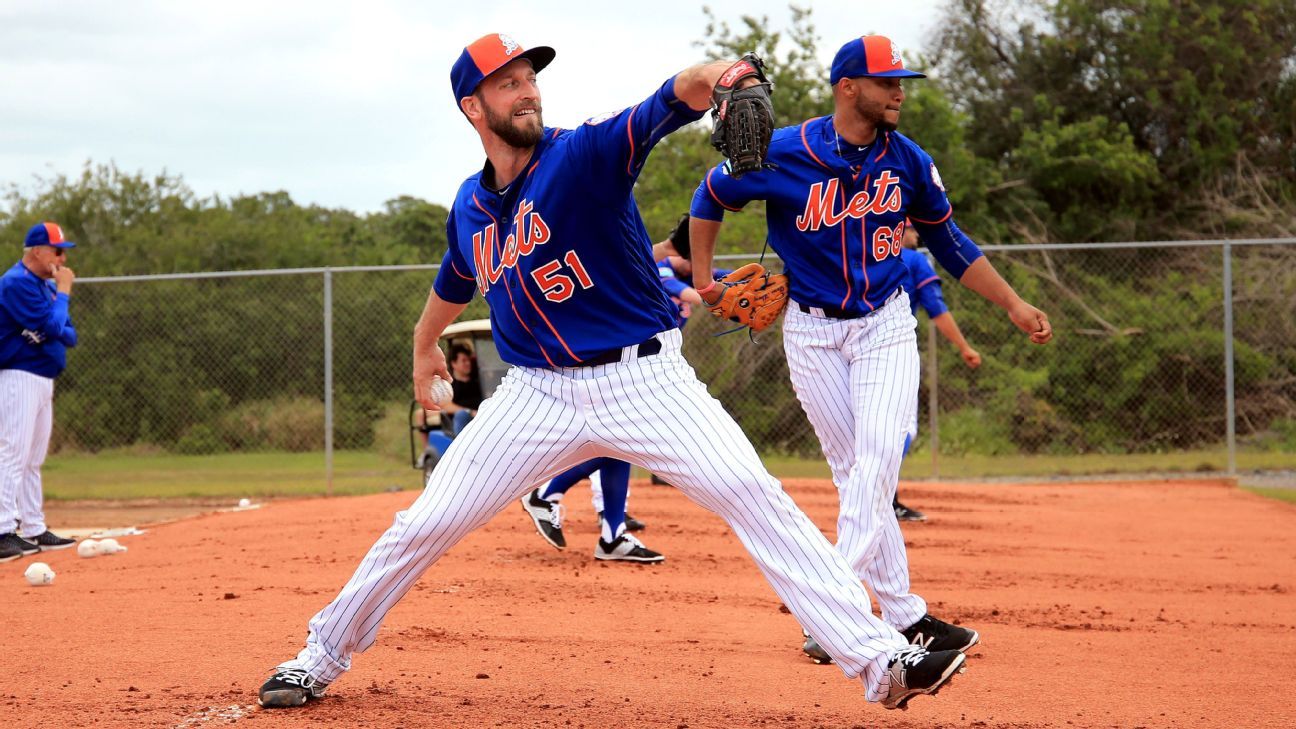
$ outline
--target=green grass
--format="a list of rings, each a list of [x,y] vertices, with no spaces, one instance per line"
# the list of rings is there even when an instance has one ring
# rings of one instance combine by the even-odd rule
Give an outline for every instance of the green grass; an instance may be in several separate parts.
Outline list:
[[[44,491],[47,499],[119,499],[294,496],[326,493],[325,461],[322,453],[269,453],[225,454],[208,456],[146,455],[127,453],[102,453],[95,455],[62,455],[49,458],[44,469]],[[409,464],[367,452],[340,451],[334,454],[333,494],[355,494],[382,491],[392,486],[408,489],[420,487],[420,475]]]
[[[1258,487],[1246,487],[1246,490],[1259,495],[1290,503],[1296,504],[1296,488],[1280,488]]]
[[[326,488],[323,453],[261,453],[188,456],[121,451],[96,454],[60,454],[49,459],[44,470],[45,497],[52,500],[91,499],[202,498],[297,496],[325,494]],[[1113,474],[1221,472],[1226,466],[1225,452],[1204,451],[1175,454],[1052,456],[945,456],[940,459],[939,474],[942,479],[1043,478]],[[391,488],[419,489],[420,475],[404,461],[370,452],[344,451],[335,453],[333,494],[373,493]],[[765,458],[767,467],[779,478],[829,478],[829,469],[823,460],[775,456]],[[1296,469],[1296,453],[1238,453],[1239,470]],[[900,473],[903,479],[931,478],[931,455],[921,452],[910,455]],[[1258,493],[1296,500],[1296,495],[1283,489],[1255,489]]]

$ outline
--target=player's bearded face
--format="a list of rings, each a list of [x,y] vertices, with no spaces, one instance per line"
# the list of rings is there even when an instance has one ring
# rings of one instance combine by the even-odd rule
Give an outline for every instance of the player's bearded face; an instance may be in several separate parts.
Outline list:
[[[507,111],[498,111],[489,104],[483,105],[488,128],[510,146],[523,149],[536,145],[543,135],[542,110],[538,99],[522,99],[513,103]]]
[[[873,123],[878,130],[884,132],[894,131],[897,127],[900,115],[900,108],[903,102],[904,93],[899,79],[860,78],[860,92],[855,99],[855,109],[862,119]]]

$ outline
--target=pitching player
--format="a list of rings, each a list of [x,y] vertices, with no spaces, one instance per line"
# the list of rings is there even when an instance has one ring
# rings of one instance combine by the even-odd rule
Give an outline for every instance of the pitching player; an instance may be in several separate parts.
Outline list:
[[[916,317],[919,306],[923,308],[931,322],[943,336],[957,347],[961,357],[969,368],[975,369],[981,365],[981,355],[968,344],[944,301],[940,278],[925,255],[917,250],[919,239],[916,229],[907,223],[902,243],[901,258],[907,273],[904,286],[910,298],[911,313]],[[897,495],[893,500],[893,509],[899,521],[926,521],[926,515],[901,503]],[[916,406],[905,438],[902,458],[907,455],[918,430],[918,414]]]
[[[871,613],[868,595],[848,564],[770,476],[740,429],[683,359],[672,307],[655,275],[650,244],[631,191],[649,152],[666,134],[700,117],[722,76],[727,88],[754,80],[752,61],[706,63],[683,70],[630,108],[593,118],[574,129],[544,128],[537,75],[556,55],[548,46],[525,49],[507,36],[491,34],[466,47],[450,73],[457,106],[481,139],[488,161],[461,186],[447,221],[449,247],[415,332],[413,377],[416,396],[429,410],[437,407],[430,390],[434,376],[449,379],[437,338],[479,292],[490,305],[492,331],[501,357],[514,366],[446,453],[423,492],[377,541],[338,596],[310,620],[306,645],[295,658],[280,665],[259,692],[262,706],[296,706],[318,697],[351,666],[351,655],[372,645],[385,615],[443,553],[537,483],[592,457],[615,457],[664,475],[694,501],[721,516],[733,529],[787,607],[812,630],[847,675],[863,679],[866,697],[892,708],[940,688],[965,662],[958,651],[930,652],[912,644]]]
[[[0,278],[0,403],[0,520],[0,563],[45,550],[65,549],[76,542],[47,530],[44,517],[41,472],[52,430],[54,381],[66,366],[66,349],[77,344],[77,333],[68,312],[75,274],[66,264],[67,251],[76,244],[65,240],[61,227],[46,221],[34,226],[26,233],[23,257]]]
[[[916,406],[919,366],[914,319],[904,287],[907,272],[900,256],[907,215],[942,266],[965,285],[1005,309],[1013,322],[1038,345],[1050,341],[1051,329],[1046,315],[1020,298],[953,221],[951,208],[932,158],[916,144],[895,131],[904,97],[901,79],[924,77],[904,68],[898,49],[884,36],[850,39],[837,53],[830,69],[835,114],[774,131],[764,170],[734,178],[724,163],[709,171],[694,193],[691,229],[695,285],[703,288],[724,212],[741,210],[750,200],[767,200],[768,242],[786,264],[791,298],[784,321],[784,341],[793,387],[819,439],[839,490],[838,549],[878,597],[883,619],[910,640],[933,649],[966,650],[979,641],[977,632],[929,616],[925,600],[911,592],[904,542],[892,508],[904,444]],[[834,651],[821,651],[825,638],[812,626],[807,626],[807,651],[815,660],[828,660]],[[702,292],[709,304],[717,300],[719,292]]]

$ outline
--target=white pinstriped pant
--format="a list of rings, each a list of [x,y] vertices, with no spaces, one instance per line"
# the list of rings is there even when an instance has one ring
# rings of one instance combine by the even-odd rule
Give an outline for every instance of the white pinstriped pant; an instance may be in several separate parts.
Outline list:
[[[838,549],[878,598],[884,621],[899,630],[905,629],[926,615],[926,601],[911,592],[905,544],[891,503],[896,493],[905,437],[915,416],[920,366],[915,333],[916,325],[906,293],[901,294],[870,316],[845,321],[803,313],[795,303],[789,306],[784,323],[784,341],[792,384],[821,444],[839,492],[840,508],[837,527]],[[803,626],[818,639],[812,628]]]
[[[0,370],[0,534],[15,532],[21,522],[21,536],[36,537],[46,530],[43,511],[41,468],[45,459],[52,430],[53,414],[52,401],[55,380],[20,370]]]
[[[303,668],[318,680],[331,682],[351,667],[351,655],[372,646],[385,615],[443,553],[537,484],[591,457],[608,456],[624,459],[663,476],[697,504],[720,515],[731,526],[774,589],[802,625],[811,628],[847,676],[862,678],[869,701],[879,700],[888,690],[887,668],[891,654],[905,644],[903,637],[872,614],[869,597],[848,564],[768,473],[741,429],[709,393],[680,353],[681,332],[674,329],[657,335],[664,343],[659,355],[637,358],[627,351],[620,363],[586,368],[547,369],[514,367],[445,454],[421,494],[372,547],[339,595],[310,620],[306,647],[282,668]]]

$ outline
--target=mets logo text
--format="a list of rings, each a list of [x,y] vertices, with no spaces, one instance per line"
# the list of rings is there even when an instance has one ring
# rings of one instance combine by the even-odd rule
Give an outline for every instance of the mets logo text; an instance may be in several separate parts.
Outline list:
[[[811,186],[804,211],[795,221],[800,231],[818,231],[822,226],[833,227],[847,218],[861,218],[868,214],[881,214],[887,212],[899,212],[902,207],[901,191],[898,184],[900,180],[889,169],[881,173],[872,185],[873,191],[871,195],[867,187],[854,195],[839,210],[836,206],[839,195],[840,182],[837,178],[815,183]]]
[[[537,245],[545,244],[551,237],[550,229],[538,212],[534,212],[534,203],[524,199],[518,203],[513,220],[513,232],[506,237],[502,252],[500,249],[496,224],[492,223],[483,230],[473,234],[472,240],[477,283],[480,291],[484,296],[494,282],[498,282],[505,269],[515,267],[520,259],[531,254]]]

